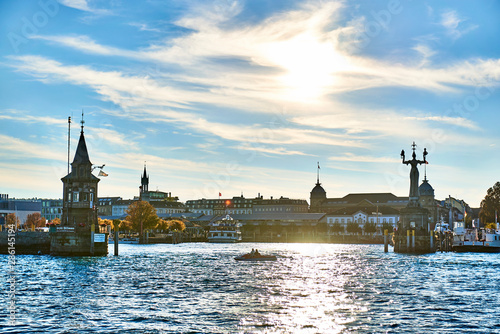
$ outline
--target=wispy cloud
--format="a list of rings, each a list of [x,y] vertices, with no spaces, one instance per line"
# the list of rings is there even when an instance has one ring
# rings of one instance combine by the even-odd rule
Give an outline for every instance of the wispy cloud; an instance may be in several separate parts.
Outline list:
[[[440,123],[447,124],[462,128],[466,128],[472,130],[479,130],[479,127],[472,121],[462,117],[457,117],[435,116],[426,116],[420,117],[408,116],[403,118],[412,121],[430,121]]]
[[[4,158],[12,159],[23,158],[27,156],[33,159],[41,159],[49,161],[65,161],[66,159],[64,151],[59,152],[52,149],[43,144],[31,142],[10,136],[6,135],[0,134],[0,141],[2,144],[2,148],[0,151],[0,156]]]
[[[272,148],[260,146],[256,147],[249,145],[241,145],[243,146],[234,147],[239,150],[243,150],[254,151],[270,155],[310,155],[303,152],[294,150],[287,150],[286,148],[282,147]]]
[[[142,31],[157,32],[161,32],[161,30],[157,28],[153,28],[148,25],[144,23],[141,23],[133,22],[128,24],[131,26],[137,27],[140,31]]]
[[[448,34],[454,39],[458,39],[463,35],[479,27],[478,25],[470,24],[467,25],[463,23],[467,20],[460,17],[458,13],[454,10],[447,10],[441,14],[441,25],[446,29]]]
[[[0,111],[0,119],[26,123],[41,123],[49,125],[54,125],[65,126],[68,121],[60,118],[56,118],[48,116],[37,116],[29,115],[26,111],[22,111],[18,110],[9,109],[7,110]]]
[[[332,156],[328,158],[328,160],[333,161],[353,162],[374,163],[399,163],[400,159],[389,157],[379,157],[359,155],[356,155],[352,153],[346,153],[345,155],[341,156]]]
[[[61,4],[65,6],[83,11],[101,15],[110,13],[108,10],[104,9],[100,9],[94,8],[89,6],[89,4],[87,0],[58,0]]]

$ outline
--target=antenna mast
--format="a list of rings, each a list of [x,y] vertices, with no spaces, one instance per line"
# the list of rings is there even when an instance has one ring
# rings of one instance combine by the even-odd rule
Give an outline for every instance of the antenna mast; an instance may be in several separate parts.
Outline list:
[[[71,116],[69,116],[68,119],[68,147],[67,164],[67,174],[69,174],[70,168],[70,130],[71,120]]]

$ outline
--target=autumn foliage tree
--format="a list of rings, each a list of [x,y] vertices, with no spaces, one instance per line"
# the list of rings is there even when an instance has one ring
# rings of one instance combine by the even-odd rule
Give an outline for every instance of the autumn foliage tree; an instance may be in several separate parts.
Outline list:
[[[14,226],[17,230],[20,226],[20,221],[18,217],[17,217],[15,213],[9,213],[5,218],[5,220],[6,228],[10,228],[9,229]]]
[[[43,218],[39,212],[34,212],[36,213],[29,214],[27,215],[27,219],[25,223],[25,226],[30,229],[31,229],[34,227],[45,227],[46,223],[46,219],[44,217]]]
[[[172,220],[168,221],[169,225],[169,229],[172,231],[183,231],[186,227],[183,221],[175,219],[176,220]]]
[[[156,227],[160,220],[161,219],[157,216],[156,209],[152,205],[145,201],[136,201],[131,204],[125,212],[129,215],[124,219],[131,223],[132,229],[141,233],[146,229],[151,229]]]
[[[500,212],[500,182],[496,182],[493,187],[489,188],[485,197],[481,202],[481,207],[479,215],[481,222],[484,224],[495,222],[495,211]]]

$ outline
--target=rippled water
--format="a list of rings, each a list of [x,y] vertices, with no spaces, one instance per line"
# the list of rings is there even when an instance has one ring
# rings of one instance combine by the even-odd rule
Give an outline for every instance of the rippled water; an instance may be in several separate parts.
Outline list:
[[[114,258],[111,244],[109,257],[93,258],[84,257],[72,258],[44,256],[17,256],[16,275],[16,326],[9,325],[7,308],[0,309],[1,333],[26,333],[31,332],[54,333],[351,333],[500,333],[500,254],[442,253],[416,256],[383,252],[383,245],[285,244],[216,244],[198,243],[173,245],[120,245],[120,256]],[[237,262],[232,258],[248,251],[253,247],[264,253],[278,255],[277,262]],[[0,299],[2,305],[7,305],[8,275],[3,270],[0,276],[2,289]],[[0,262],[3,268],[7,268],[7,255],[1,255]]]

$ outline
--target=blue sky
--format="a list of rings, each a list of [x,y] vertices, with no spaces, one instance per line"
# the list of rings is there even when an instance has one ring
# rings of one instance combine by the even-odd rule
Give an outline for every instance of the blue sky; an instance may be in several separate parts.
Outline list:
[[[419,158],[425,146],[429,152],[427,174],[439,200],[451,195],[478,207],[488,188],[498,181],[499,154],[500,50],[499,2],[493,1],[470,2],[466,1],[230,1],[122,1],[61,0],[21,1],[8,0],[0,2],[0,143],[1,192],[14,197],[39,197],[60,198],[67,160],[67,116],[73,116],[71,160],[77,143],[82,107],[85,112],[85,132],[91,160],[96,165],[106,164],[107,177],[100,182],[99,196],[137,196],[145,160],[150,174],[150,189],[171,192],[182,200],[238,196],[282,196],[307,199],[316,180],[317,162],[321,164],[321,182],[330,198],[356,192],[388,192],[407,197],[409,187],[409,168],[401,163],[399,151],[411,152],[411,143],[415,140]]]

